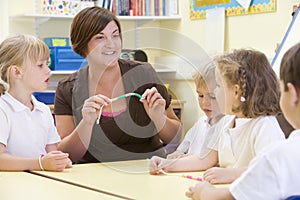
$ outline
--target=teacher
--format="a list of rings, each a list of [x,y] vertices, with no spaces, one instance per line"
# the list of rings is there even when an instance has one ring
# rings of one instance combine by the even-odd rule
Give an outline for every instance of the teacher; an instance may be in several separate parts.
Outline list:
[[[54,111],[57,129],[62,139],[58,147],[61,151],[68,152],[72,161],[76,163],[104,162],[150,158],[154,155],[165,157],[165,152],[163,145],[171,141],[180,131],[181,124],[170,105],[171,97],[150,63],[125,60],[119,58],[122,48],[122,39],[120,21],[109,11],[99,7],[88,7],[79,12],[72,21],[70,37],[73,50],[88,60],[88,65],[59,81],[56,92]],[[143,96],[140,100],[137,95],[112,101],[116,97],[129,93],[136,93]]]

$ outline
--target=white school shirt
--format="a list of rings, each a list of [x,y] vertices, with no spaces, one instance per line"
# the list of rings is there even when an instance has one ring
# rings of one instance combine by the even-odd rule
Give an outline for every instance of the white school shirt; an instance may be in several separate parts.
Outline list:
[[[299,148],[300,144],[300,130],[296,130],[291,133],[288,139],[275,146],[262,155],[255,158],[251,163],[248,169],[235,181],[230,186],[230,191],[234,198],[248,200],[257,199],[272,200],[287,199],[287,197],[295,195],[300,195],[300,175],[299,171],[300,167],[300,152]]]
[[[235,127],[233,128],[227,129],[220,135],[218,157],[219,155],[219,161],[220,167],[231,167],[229,168],[247,167],[252,159],[257,155],[264,151],[269,145],[285,140],[285,136],[277,121],[277,119],[273,116],[261,116],[261,117],[249,119],[250,118],[235,118]]]
[[[45,148],[47,144],[52,144],[57,143],[61,140],[57,132],[51,112],[48,106],[42,103],[37,101],[33,95],[32,97],[32,101],[34,108],[32,111],[27,107],[23,104],[17,100],[6,91],[5,94],[0,96],[0,143],[6,144],[6,149],[7,153],[15,156],[26,157],[30,158],[37,157],[41,154],[46,154],[46,150]]]
[[[228,127],[233,125],[229,122],[231,121],[232,123],[232,116],[223,116],[218,122],[213,125],[209,125],[209,118],[205,116],[203,116],[198,119],[198,120],[189,131],[188,131],[183,140],[177,149],[185,153],[192,154],[200,154],[201,157],[205,157],[210,151],[210,150],[214,150],[217,151],[218,149],[219,136],[223,129],[228,129]]]

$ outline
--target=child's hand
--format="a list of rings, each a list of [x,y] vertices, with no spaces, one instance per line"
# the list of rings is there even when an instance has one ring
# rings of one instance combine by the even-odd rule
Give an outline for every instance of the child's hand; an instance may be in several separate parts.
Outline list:
[[[62,151],[51,151],[41,158],[41,162],[44,169],[44,170],[51,171],[62,171],[67,167],[71,167],[72,165],[71,161],[69,158],[69,154],[61,152]]]
[[[236,172],[234,168],[226,168],[214,167],[205,171],[203,175],[204,180],[212,184],[227,184],[231,183],[237,178],[236,176]]]
[[[176,151],[168,155],[167,154],[167,159],[174,159],[178,158],[183,157],[186,155],[188,155],[183,152],[179,150],[176,150]]]
[[[167,159],[165,159],[157,156],[153,156],[150,160],[149,164],[149,168],[150,174],[155,175],[160,174],[161,172],[162,167],[163,165],[163,161]]]
[[[201,200],[201,198],[203,191],[209,188],[213,188],[214,187],[210,184],[206,182],[203,182],[199,183],[195,186],[194,187],[190,187],[188,191],[185,193],[187,197],[188,197],[194,200]]]

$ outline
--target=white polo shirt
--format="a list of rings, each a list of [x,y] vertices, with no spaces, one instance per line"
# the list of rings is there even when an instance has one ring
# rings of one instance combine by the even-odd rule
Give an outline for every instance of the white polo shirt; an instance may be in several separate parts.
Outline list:
[[[263,116],[256,118],[252,119],[240,118],[236,118],[235,123],[236,124],[234,128],[227,129],[220,135],[219,146],[219,163],[221,167],[227,167],[234,168],[248,166],[251,160],[257,155],[261,153],[266,149],[270,147],[278,142],[285,140],[285,136],[280,127],[275,117],[276,116]]]
[[[191,129],[189,129],[180,145],[178,146],[177,150],[179,150],[185,153],[192,154],[199,154],[203,145],[202,143],[207,132],[211,127],[211,125],[207,122],[209,121],[207,117],[205,116],[201,117],[200,117],[196,123],[195,123]]]
[[[47,144],[54,144],[60,142],[60,138],[57,132],[51,112],[48,106],[36,100],[34,96],[32,96],[32,100],[34,107],[32,111],[27,107],[23,104],[17,100],[6,91],[5,94],[0,96],[0,143],[6,144],[6,150],[9,154],[22,157],[37,157],[41,154],[45,154],[46,150],[45,148]]]
[[[187,133],[185,136],[183,140],[177,149],[185,153],[190,154],[196,154],[200,155],[200,158],[203,158],[212,150],[218,151],[218,146],[220,133],[223,132],[233,126],[235,116],[231,115],[224,115],[218,122],[213,125],[209,125],[209,119],[205,116],[199,118],[199,119]]]
[[[299,171],[300,167],[300,153],[299,149],[300,143],[300,130],[296,130],[291,133],[288,139],[270,149],[265,153],[252,160],[250,165],[246,172],[230,185],[230,191],[235,198],[248,200],[259,199],[268,200],[287,199],[287,197],[294,195],[300,195],[300,175]]]

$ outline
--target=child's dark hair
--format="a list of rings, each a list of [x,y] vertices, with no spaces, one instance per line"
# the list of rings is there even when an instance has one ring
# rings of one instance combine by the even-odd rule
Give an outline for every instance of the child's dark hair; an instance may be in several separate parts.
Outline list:
[[[287,83],[291,83],[295,86],[299,88],[300,88],[300,78],[299,80],[300,72],[300,43],[298,43],[290,48],[284,55],[281,62],[280,69],[280,79],[283,81],[284,85],[284,90],[287,91]]]
[[[267,115],[276,115],[280,110],[279,102],[280,94],[279,87],[279,83],[275,73],[270,64],[267,58],[263,53],[253,50],[241,49],[239,50],[235,50],[231,53],[218,57],[215,59],[218,65],[218,69],[223,77],[227,84],[233,85],[235,84],[239,85],[241,92],[241,96],[246,101],[241,101],[240,106],[236,108],[232,108],[232,112],[236,113],[241,111],[245,117],[255,118],[255,117]]]

